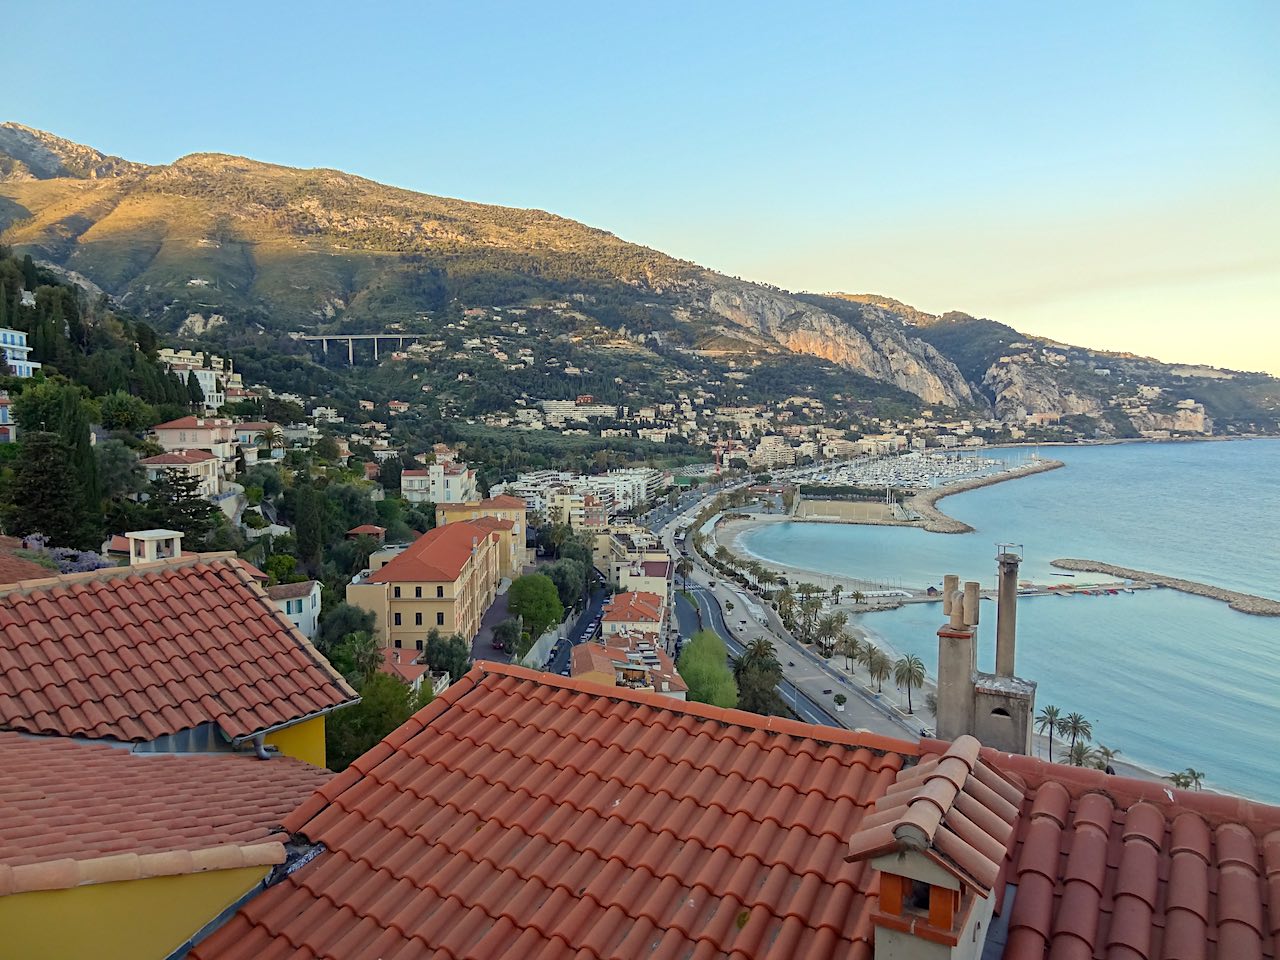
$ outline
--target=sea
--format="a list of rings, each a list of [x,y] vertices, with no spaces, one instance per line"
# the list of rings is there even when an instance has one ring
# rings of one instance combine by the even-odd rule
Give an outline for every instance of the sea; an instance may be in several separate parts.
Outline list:
[[[968,534],[937,534],[907,527],[788,522],[764,525],[744,534],[740,546],[761,559],[844,577],[915,587],[940,586],[945,573],[995,586],[997,544],[1018,544],[1024,558],[1020,578],[1037,583],[1084,583],[1109,579],[1093,573],[1066,578],[1049,561],[1065,557],[1092,559],[1280,599],[1280,439],[1221,442],[1168,442],[1041,448],[1040,455],[1063,461],[1066,467],[953,495],[938,502],[940,510],[976,528]],[[1048,704],[1083,714],[1092,724],[1095,743],[1121,750],[1120,757],[1162,775],[1192,767],[1205,773],[1205,786],[1280,804],[1280,618],[1243,614],[1221,602],[1161,588],[1114,595],[1023,596],[1018,607],[1017,674],[1037,682],[1036,709]],[[943,619],[939,604],[917,602],[895,610],[858,615],[857,623],[897,652],[920,655],[933,677],[937,666],[937,630]],[[993,670],[995,603],[983,602],[979,627],[979,668]],[[1024,462],[1026,448],[982,452]]]

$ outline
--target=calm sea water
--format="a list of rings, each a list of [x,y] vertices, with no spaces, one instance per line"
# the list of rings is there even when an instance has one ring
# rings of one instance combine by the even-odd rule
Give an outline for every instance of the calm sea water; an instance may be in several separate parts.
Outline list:
[[[1060,557],[1087,558],[1174,575],[1280,599],[1280,441],[1260,440],[1225,443],[1132,444],[1105,447],[1047,448],[1042,453],[1064,461],[1066,468],[945,498],[940,508],[976,528],[965,535],[930,534],[917,529],[805,523],[766,525],[744,536],[743,547],[764,559],[850,577],[926,586],[952,572],[994,586],[996,542],[1024,545],[1023,577],[1040,583],[1086,581],[1055,576],[1048,561]],[[1193,766],[1207,772],[1209,785],[1280,803],[1280,620],[1237,613],[1222,603],[1161,589],[1113,596],[1030,597],[1019,601],[1018,673],[1038,681],[1037,703],[1082,713],[1093,722],[1095,741],[1122,750],[1122,757],[1162,772]],[[934,671],[941,611],[935,604],[912,604],[895,611],[864,615],[860,624],[901,652],[917,653]],[[993,668],[995,603],[983,603],[979,655],[983,669]]]

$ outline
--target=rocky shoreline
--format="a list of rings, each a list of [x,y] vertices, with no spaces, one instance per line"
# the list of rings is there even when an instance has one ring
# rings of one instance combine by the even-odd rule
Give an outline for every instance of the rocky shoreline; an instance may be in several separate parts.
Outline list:
[[[1130,580],[1139,581],[1228,603],[1231,608],[1244,613],[1261,616],[1280,616],[1280,601],[1230,590],[1212,585],[1114,565],[1092,560],[1063,558],[1051,561],[1052,566],[1066,570],[1104,574]]]

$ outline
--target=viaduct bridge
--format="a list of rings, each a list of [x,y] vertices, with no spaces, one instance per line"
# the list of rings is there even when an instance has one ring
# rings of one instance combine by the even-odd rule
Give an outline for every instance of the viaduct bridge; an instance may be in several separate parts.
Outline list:
[[[354,345],[356,341],[372,342],[374,361],[379,359],[379,341],[395,341],[398,349],[402,349],[406,341],[415,342],[430,338],[430,334],[415,334],[396,332],[382,332],[365,334],[333,334],[315,335],[291,334],[291,338],[310,343],[319,343],[327,357],[331,341],[341,346],[344,342],[347,348],[349,364],[354,365]]]

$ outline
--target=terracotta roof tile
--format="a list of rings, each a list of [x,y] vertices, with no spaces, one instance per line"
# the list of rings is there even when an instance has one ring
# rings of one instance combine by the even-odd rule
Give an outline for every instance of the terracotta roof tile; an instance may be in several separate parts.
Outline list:
[[[517,668],[486,664],[476,668],[297,810],[285,825],[327,851],[244,906],[236,918],[195,949],[195,958],[255,957],[284,942],[327,957],[453,956],[741,957],[870,956],[872,894],[866,865],[844,861],[846,838],[905,761],[880,747],[891,742],[909,755],[915,745],[677,701],[655,694],[598,688]]]
[[[454,581],[460,576],[472,554],[476,541],[495,534],[491,528],[465,519],[429,530],[366,580],[372,583]]]
[[[33,560],[18,556],[10,549],[0,546],[0,584],[12,583],[27,579],[38,579],[56,575],[56,571]]]
[[[11,732],[0,734],[0,869],[16,869],[38,864],[59,864],[55,869],[76,873],[70,885],[108,880],[112,871],[136,871],[138,857],[230,845],[235,848],[285,840],[279,825],[298,804],[332,776],[328,771],[288,758],[277,757],[265,762],[244,754],[136,754],[118,747],[54,737],[33,737]],[[27,876],[25,889],[45,889],[58,878]],[[181,872],[169,861],[163,872]]]
[[[229,555],[208,556],[21,582],[0,590],[0,728],[39,734],[146,741],[212,722],[232,740],[355,701],[356,693],[268,599],[247,566]]]

